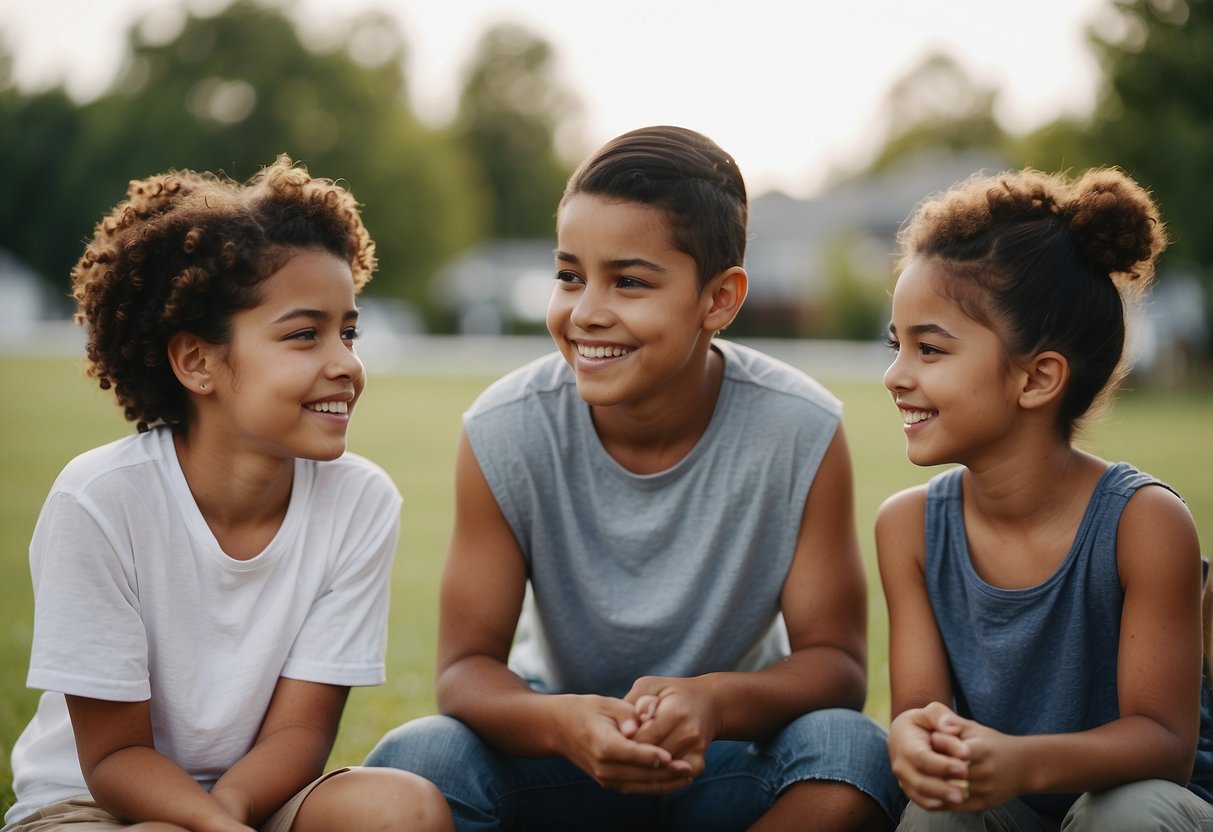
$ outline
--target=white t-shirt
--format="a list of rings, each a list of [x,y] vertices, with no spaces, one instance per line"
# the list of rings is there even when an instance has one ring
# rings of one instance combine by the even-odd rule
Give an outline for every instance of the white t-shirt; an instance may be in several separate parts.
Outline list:
[[[68,464],[55,483],[41,511],[29,549],[36,611],[28,685],[44,690],[37,712],[12,749],[12,767],[17,803],[5,814],[8,822],[19,820],[48,804],[86,793],[63,694],[117,701],[150,701],[155,746],[208,788],[251,747],[279,677],[346,686],[383,683],[390,571],[399,527],[400,495],[385,471],[353,453],[329,462],[297,460],[288,511],[276,535],[263,551],[249,560],[230,559],[220,548],[189,491],[168,428],[157,428],[84,453]]]

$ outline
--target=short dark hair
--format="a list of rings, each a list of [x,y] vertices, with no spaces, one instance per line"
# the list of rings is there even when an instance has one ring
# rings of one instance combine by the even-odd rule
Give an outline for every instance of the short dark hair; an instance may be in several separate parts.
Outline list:
[[[326,250],[350,265],[356,292],[369,280],[377,264],[372,243],[351,193],[329,180],[314,178],[284,155],[243,185],[214,174],[177,170],[130,182],[126,198],[96,225],[92,238],[72,272],[73,293],[77,303],[76,323],[87,325],[87,371],[105,389],[113,389],[118,403],[141,432],[161,420],[180,432],[187,428],[188,398],[167,360],[168,343],[174,334],[185,330],[215,344],[230,340],[232,315],[260,302],[260,285],[300,249]]]
[[[901,232],[902,264],[915,257],[938,261],[940,285],[971,318],[1001,329],[1010,355],[1026,357],[1050,349],[1065,355],[1070,365],[1070,380],[1062,400],[1057,427],[1063,438],[1070,439],[1079,420],[1097,403],[1102,404],[1128,368],[1122,363],[1125,343],[1124,301],[1142,291],[1154,276],[1155,261],[1168,241],[1155,203],[1143,188],[1118,169],[1092,169],[1074,181],[1061,174],[1048,174],[1029,169],[990,176],[980,174],[921,204]]]
[[[732,267],[743,265],[747,240],[748,205],[745,184],[735,161],[710,139],[693,130],[671,126],[653,126],[630,131],[608,142],[572,173],[560,205],[579,193],[652,206],[666,214],[674,246],[696,260],[700,288],[716,275]]]

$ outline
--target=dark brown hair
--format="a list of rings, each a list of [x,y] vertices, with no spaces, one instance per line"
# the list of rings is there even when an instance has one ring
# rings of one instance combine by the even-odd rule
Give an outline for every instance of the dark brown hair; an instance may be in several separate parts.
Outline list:
[[[941,286],[969,316],[1001,331],[1011,357],[1026,357],[1051,349],[1067,357],[1071,376],[1060,408],[1058,429],[1063,438],[1070,438],[1079,419],[1111,392],[1124,373],[1125,299],[1139,295],[1153,278],[1156,259],[1168,241],[1155,202],[1142,187],[1118,169],[1092,169],[1076,180],[1028,169],[991,176],[978,175],[921,204],[901,232],[902,266],[911,258],[933,259],[943,267],[938,271]]]
[[[87,325],[87,371],[105,389],[113,389],[118,403],[141,432],[160,420],[180,431],[187,427],[188,397],[169,366],[166,347],[173,334],[184,330],[217,344],[229,340],[232,315],[260,302],[260,285],[301,248],[328,251],[351,265],[356,292],[370,279],[377,264],[372,243],[351,193],[329,180],[314,178],[284,155],[243,185],[225,177],[186,170],[173,171],[130,182],[126,198],[96,225],[92,238],[72,272],[73,293],[78,305],[76,323]]]
[[[695,259],[701,289],[713,277],[731,267],[743,265],[747,239],[748,205],[745,185],[735,161],[709,138],[689,129],[670,126],[654,126],[634,130],[613,139],[583,163],[570,178],[560,204],[581,193],[656,207],[666,215],[674,247]]]

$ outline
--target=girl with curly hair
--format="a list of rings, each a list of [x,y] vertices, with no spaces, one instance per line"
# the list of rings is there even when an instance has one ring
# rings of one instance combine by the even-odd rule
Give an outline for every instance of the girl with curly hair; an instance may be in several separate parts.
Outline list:
[[[1076,181],[1031,170],[973,179],[922,205],[902,232],[902,264],[893,297],[890,343],[897,355],[883,378],[901,414],[909,459],[920,466],[956,464],[924,484],[891,496],[877,512],[878,562],[889,608],[893,716],[888,745],[895,774],[910,800],[900,830],[1097,830],[1196,829],[1213,822],[1213,770],[1208,691],[1202,683],[1201,561],[1194,520],[1169,486],[1129,465],[1097,458],[1071,444],[1081,419],[1109,396],[1121,372],[1125,340],[1124,304],[1150,280],[1166,238],[1155,204],[1141,187],[1118,170],[1090,170]]]
[[[358,319],[355,297],[376,267],[374,248],[351,194],[282,158],[244,184],[205,173],[173,171],[131,183],[127,198],[100,222],[72,274],[79,322],[88,327],[88,372],[113,393],[139,432],[83,454],[63,469],[44,505],[30,545],[36,611],[28,683],[43,690],[36,715],[13,748],[15,803],[4,830],[189,830],[197,832],[450,829],[449,811],[435,787],[417,776],[389,770],[351,769],[321,777],[350,686],[383,682],[389,570],[397,541],[400,496],[385,471],[346,450],[346,431],[366,378],[354,348]]]

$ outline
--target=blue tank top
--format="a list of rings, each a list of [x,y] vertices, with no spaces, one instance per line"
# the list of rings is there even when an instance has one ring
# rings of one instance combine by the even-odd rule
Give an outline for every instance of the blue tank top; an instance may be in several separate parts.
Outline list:
[[[962,504],[962,467],[937,474],[927,486],[925,576],[927,592],[948,654],[956,713],[1012,736],[1086,731],[1119,718],[1116,672],[1123,594],[1117,569],[1117,531],[1121,512],[1135,491],[1146,484],[1166,485],[1123,462],[1109,466],[1097,484],[1068,555],[1054,574],[1038,586],[1008,590],[987,584],[976,573],[969,556]],[[1213,803],[1213,734],[1208,685],[1202,685],[1200,740],[1190,790]],[[1078,794],[1027,795],[1024,800],[1047,817],[1059,820]]]

